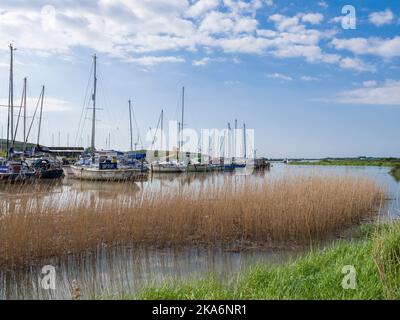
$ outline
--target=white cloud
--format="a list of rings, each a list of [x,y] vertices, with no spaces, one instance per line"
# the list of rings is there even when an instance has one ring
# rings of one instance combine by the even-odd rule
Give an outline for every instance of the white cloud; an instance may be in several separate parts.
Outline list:
[[[71,110],[71,106],[69,102],[64,100],[59,99],[52,97],[48,97],[44,96],[43,111],[44,113],[51,112],[63,112]],[[33,114],[34,111],[38,102],[38,97],[27,97],[27,111]],[[20,107],[20,100],[14,102],[14,114],[17,115]],[[0,101],[0,105],[8,105],[8,98],[2,98]]]
[[[320,24],[324,19],[324,17],[322,14],[318,13],[310,13],[302,16],[301,18],[303,22],[307,22],[314,25]]]
[[[319,81],[319,78],[310,76],[301,76],[301,77],[300,79],[304,81]]]
[[[125,61],[129,62],[136,63],[140,65],[147,66],[152,67],[150,66],[155,66],[159,64],[166,63],[180,63],[185,62],[185,59],[181,58],[182,57],[166,56],[142,56],[144,57],[135,58],[131,58]]]
[[[377,69],[375,67],[369,64],[368,64],[357,58],[353,58],[347,57],[340,60],[340,67],[343,69],[349,69],[361,72],[370,71],[368,72],[373,72]]]
[[[278,73],[275,73],[271,74],[267,74],[267,77],[273,79],[277,79],[287,81],[292,81],[293,79],[292,77]]]
[[[54,1],[53,17],[54,23],[42,25],[49,18],[42,15],[40,4],[47,4],[46,0],[40,0],[22,5],[10,0],[2,0],[6,2],[0,14],[0,52],[6,50],[6,43],[12,39],[21,51],[46,57],[56,55],[65,59],[70,56],[75,48],[82,47],[126,61],[150,67],[163,63],[185,62],[184,52],[197,52],[201,50],[212,54],[221,50],[227,53],[270,55],[284,59],[289,58],[302,58],[312,63],[342,64],[345,69],[351,65],[351,60],[345,60],[335,52],[328,52],[322,47],[323,43],[332,39],[335,35],[334,29],[314,28],[313,26],[321,23],[325,17],[319,13],[300,13],[293,16],[274,14],[268,18],[274,25],[269,29],[260,29],[256,14],[259,9],[266,5],[273,5],[274,1],[256,0],[201,0],[195,1],[169,0],[106,0],[74,2],[70,1]],[[400,37],[391,40],[367,39],[367,46],[371,47],[370,52],[385,56],[396,56],[400,50]],[[357,51],[358,47],[347,44],[351,39],[333,39],[333,49]],[[362,69],[362,65],[353,63],[354,68]],[[361,45],[360,54],[368,52]],[[195,65],[208,62],[193,62]]]
[[[346,50],[358,55],[374,55],[386,58],[400,57],[400,36],[395,37],[390,39],[374,38],[375,37],[367,38],[361,38],[339,39],[336,38],[331,41],[332,45],[338,50]]]
[[[338,103],[349,104],[378,105],[400,105],[400,81],[390,80],[386,80],[385,83],[371,87],[364,87],[353,90],[348,91],[341,93],[338,99]]]
[[[239,81],[234,80],[230,80],[228,81],[224,81],[224,85],[229,86],[233,86],[240,85],[241,82]]]
[[[220,2],[220,0],[197,0],[197,2],[189,8],[187,12],[189,16],[193,17],[197,17],[202,15],[211,10],[215,9],[219,6]]]
[[[319,1],[318,4],[321,8],[327,9],[329,6],[327,2],[325,1]]]
[[[199,60],[195,60],[191,63],[195,66],[204,66],[208,65],[211,60],[212,59],[208,57],[204,57],[206,58],[203,58]]]
[[[373,24],[377,26],[383,26],[381,25],[391,24],[395,18],[393,12],[389,9],[384,10],[386,11],[375,12],[370,14],[369,17],[369,21]]]
[[[364,81],[363,84],[363,86],[368,88],[375,87],[376,87],[378,83],[376,82],[378,81],[372,80],[367,80],[369,81]]]

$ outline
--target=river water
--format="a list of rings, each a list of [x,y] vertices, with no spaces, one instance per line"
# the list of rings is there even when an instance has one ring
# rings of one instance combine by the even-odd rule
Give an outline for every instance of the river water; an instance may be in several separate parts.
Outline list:
[[[106,297],[120,298],[121,291],[133,295],[144,286],[157,285],[170,281],[196,279],[212,274],[229,283],[235,281],[240,270],[243,270],[260,263],[273,265],[292,259],[305,253],[293,250],[249,250],[241,252],[233,252],[220,249],[145,249],[141,250],[126,248],[120,248],[79,256],[72,256],[63,262],[50,260],[47,264],[54,267],[55,275],[55,289],[45,290],[42,284],[42,266],[37,266],[24,270],[0,270],[0,299],[71,299],[72,281],[76,280],[80,288],[82,298],[86,299]],[[67,179],[60,183],[35,185],[34,196],[32,196],[32,186],[14,186],[0,187],[0,205],[14,205],[21,201],[33,198],[37,201],[58,201],[62,204],[72,197],[100,201],[117,201],[129,195],[150,192],[163,192],[176,189],[205,187],[229,181],[239,182],[245,179],[275,179],[284,175],[323,174],[367,176],[373,179],[387,190],[388,196],[387,206],[381,210],[383,215],[393,218],[400,216],[399,205],[400,184],[388,173],[390,168],[372,167],[306,166],[289,166],[281,164],[275,164],[270,172],[247,174],[240,172],[236,174],[214,173],[216,174],[153,175],[149,181],[128,186],[124,185],[84,182],[75,181]]]

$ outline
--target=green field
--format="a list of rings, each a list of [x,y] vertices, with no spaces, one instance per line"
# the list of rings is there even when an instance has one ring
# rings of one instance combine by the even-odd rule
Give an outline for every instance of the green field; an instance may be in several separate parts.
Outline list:
[[[290,162],[290,165],[304,165],[335,166],[370,166],[389,167],[400,166],[400,159],[394,158],[383,158],[381,159],[324,159],[317,161],[298,161]]]
[[[312,251],[308,255],[293,262],[278,266],[258,266],[233,278],[231,284],[224,284],[215,277],[211,276],[200,281],[173,283],[168,283],[161,287],[152,287],[144,290],[136,296],[124,295],[118,296],[124,299],[154,299],[158,300],[171,299],[272,299],[322,299],[326,300],[335,299],[400,299],[400,222],[390,225],[378,225],[368,224],[360,227],[360,237],[351,241],[341,241],[328,248],[321,251]],[[342,282],[346,274],[342,273],[344,266],[354,266],[356,273],[356,289],[343,289]]]

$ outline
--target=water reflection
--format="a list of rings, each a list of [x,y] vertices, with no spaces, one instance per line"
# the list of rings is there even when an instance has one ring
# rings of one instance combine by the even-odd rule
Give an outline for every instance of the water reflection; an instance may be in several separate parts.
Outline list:
[[[48,264],[56,266],[56,291],[46,291],[41,289],[39,279],[41,267],[32,267],[23,271],[7,270],[0,270],[0,299],[71,299],[71,281],[77,280],[84,298],[90,298],[102,296],[116,296],[122,292],[135,293],[145,285],[161,283],[175,279],[191,279],[205,276],[211,272],[217,275],[226,282],[232,281],[237,271],[257,263],[279,263],[299,254],[298,252],[265,250],[257,250],[241,252],[234,252],[221,249],[217,250],[194,249],[188,250],[159,250],[153,249],[141,250],[121,249],[102,249],[95,253],[72,257],[63,261],[53,260],[44,261],[42,265]],[[272,181],[284,175],[323,174],[369,176],[387,190],[389,199],[384,210],[392,217],[400,217],[399,202],[400,184],[389,174],[390,168],[370,167],[325,167],[289,166],[277,164],[268,172],[255,172],[249,175],[226,173],[192,173],[176,175],[166,174],[155,174],[149,177],[149,181],[137,183],[106,183],[77,181],[66,178],[61,182],[45,182],[22,185],[0,185],[0,207],[3,213],[17,206],[28,206],[32,203],[43,205],[52,202],[63,203],[75,199],[83,199],[92,203],[100,201],[123,201],[142,196],[146,193],[158,193],[174,191],[190,190],[195,194],[211,185],[222,186],[227,182],[244,183],[266,179]]]
[[[6,271],[0,273],[0,299],[72,299],[72,281],[76,280],[80,288],[83,299],[89,299],[107,297],[120,298],[122,293],[136,294],[141,288],[151,285],[157,285],[174,280],[197,279],[207,276],[211,272],[226,283],[236,280],[232,276],[240,270],[255,264],[262,263],[271,265],[292,259],[300,253],[292,251],[266,251],[260,252],[252,251],[235,253],[220,249],[216,250],[197,249],[185,250],[164,249],[160,250],[153,249],[149,250],[115,249],[111,250],[100,250],[95,254],[89,254],[78,257],[71,257],[62,262],[50,260],[45,264],[56,266],[56,290],[44,290],[41,286],[41,267],[33,267],[23,271]]]

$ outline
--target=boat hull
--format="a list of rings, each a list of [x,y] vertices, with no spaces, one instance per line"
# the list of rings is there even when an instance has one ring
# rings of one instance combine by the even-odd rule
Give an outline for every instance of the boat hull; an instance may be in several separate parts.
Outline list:
[[[63,169],[51,169],[49,170],[45,170],[37,172],[37,175],[39,179],[60,179],[64,177],[64,173]]]
[[[74,178],[82,180],[99,181],[124,181],[143,180],[147,179],[148,174],[139,170],[135,169],[128,169],[128,168],[108,170],[101,170],[94,168],[88,168],[75,166],[71,166],[71,170]]]
[[[213,168],[211,166],[202,164],[190,164],[186,167],[186,171],[189,172],[209,172],[213,171]]]
[[[180,173],[185,172],[185,168],[184,167],[172,166],[156,165],[152,165],[151,168],[152,172],[155,173]]]

